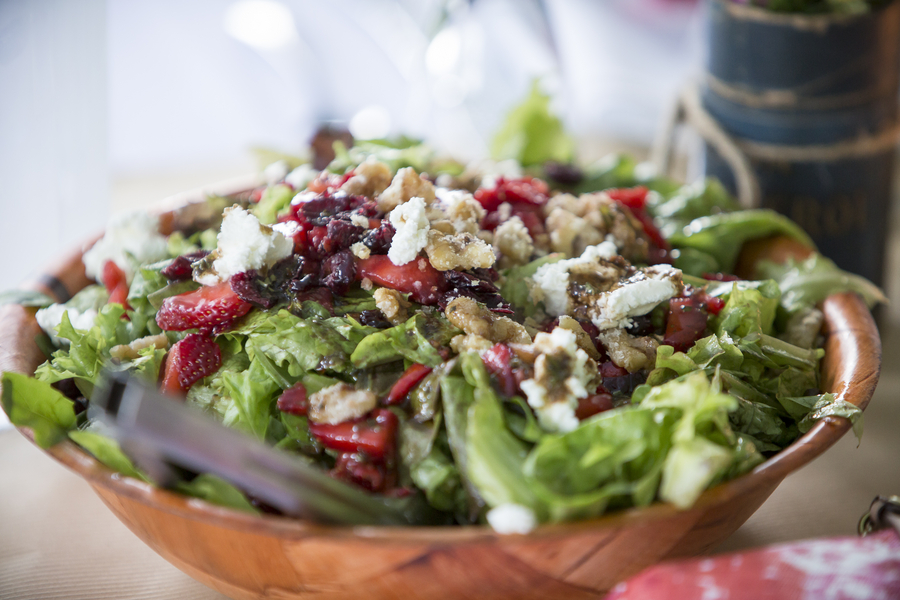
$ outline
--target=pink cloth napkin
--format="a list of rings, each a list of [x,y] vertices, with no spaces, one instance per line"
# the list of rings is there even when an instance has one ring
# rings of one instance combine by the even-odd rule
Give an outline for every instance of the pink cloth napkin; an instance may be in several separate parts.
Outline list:
[[[606,596],[607,600],[884,600],[900,598],[900,539],[894,530],[889,529],[864,537],[825,538],[771,546],[762,549],[713,557],[663,563],[649,568],[617,586]]]

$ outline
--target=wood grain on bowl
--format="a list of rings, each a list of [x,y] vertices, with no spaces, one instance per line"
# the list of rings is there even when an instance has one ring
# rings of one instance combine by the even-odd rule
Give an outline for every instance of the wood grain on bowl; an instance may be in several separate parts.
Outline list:
[[[53,457],[85,478],[119,519],[149,546],[188,575],[231,597],[240,599],[345,598],[525,598],[577,599],[600,598],[617,582],[662,559],[696,554],[710,549],[736,530],[772,493],[784,477],[822,453],[850,429],[846,419],[828,417],[790,446],[747,474],[706,491],[691,509],[680,511],[665,503],[619,512],[588,521],[540,527],[529,535],[501,536],[486,527],[445,528],[330,527],[288,518],[248,515],[168,492],[111,472],[68,441],[48,450]],[[880,373],[881,345],[876,327],[863,301],[855,294],[836,294],[823,303],[826,319],[823,388],[864,409],[872,395]],[[30,309],[7,305],[0,310],[0,369],[31,374],[43,358],[33,340],[40,332]],[[741,263],[745,270],[762,257],[803,256],[803,249],[777,239],[750,245]],[[50,271],[73,293],[87,282],[77,252]],[[182,226],[191,209],[167,214],[166,222]]]

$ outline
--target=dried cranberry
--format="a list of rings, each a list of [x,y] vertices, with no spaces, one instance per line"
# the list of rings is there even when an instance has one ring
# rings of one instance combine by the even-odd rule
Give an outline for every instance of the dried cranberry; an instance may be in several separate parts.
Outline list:
[[[193,263],[205,257],[209,251],[201,250],[196,252],[180,256],[174,259],[172,263],[159,272],[170,281],[184,281],[192,278],[193,268]]]
[[[544,171],[549,179],[564,185],[575,185],[581,182],[584,178],[584,172],[577,166],[573,164],[567,164],[554,161],[549,161],[544,164]]]
[[[317,287],[297,294],[296,300],[299,304],[305,301],[312,301],[319,304],[333,314],[334,310],[334,300],[333,295],[330,289],[326,287]]]
[[[316,226],[325,226],[337,215],[350,209],[351,207],[351,197],[343,193],[333,194],[324,193],[319,195],[312,199],[292,206],[292,209],[297,216]]]
[[[348,248],[359,240],[365,231],[364,229],[344,220],[334,219],[326,225],[326,237],[324,242],[326,252],[331,253]]]
[[[636,372],[614,377],[603,377],[602,383],[603,387],[613,394],[617,393],[629,396],[633,393],[634,389],[646,381],[647,375],[647,371],[636,371]]]
[[[373,255],[383,255],[388,254],[395,231],[394,227],[389,222],[382,222],[382,225],[376,229],[370,231],[363,237],[362,242],[370,251]]]
[[[359,316],[359,322],[367,326],[383,329],[392,327],[392,323],[388,322],[380,310],[363,310]]]
[[[492,281],[480,278],[474,274],[455,270],[444,271],[445,287],[446,291],[442,293],[438,300],[439,305],[443,310],[456,297],[468,297],[480,302],[492,311],[503,314],[512,314],[513,312],[509,304],[505,301]]]
[[[324,277],[324,284],[335,294],[339,296],[345,295],[348,291],[351,283],[355,281],[357,268],[353,254],[348,250],[342,250],[325,260],[322,264],[322,274]]]
[[[654,329],[651,314],[641,315],[642,316],[631,317],[631,325],[625,329],[628,333],[634,336],[646,336],[654,333]]]
[[[276,304],[276,299],[264,294],[263,286],[257,285],[259,278],[257,270],[251,270],[249,271],[236,274],[231,278],[231,288],[241,299],[254,305],[267,310]]]

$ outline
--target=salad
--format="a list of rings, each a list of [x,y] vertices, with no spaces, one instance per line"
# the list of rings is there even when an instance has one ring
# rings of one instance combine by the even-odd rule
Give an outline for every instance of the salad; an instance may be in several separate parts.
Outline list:
[[[494,143],[500,160],[464,164],[439,156],[422,143],[407,139],[334,144],[335,156],[322,171],[306,160],[284,157],[266,169],[267,185],[230,196],[206,199],[209,220],[163,236],[158,216],[143,213],[121,216],[83,257],[86,273],[97,281],[61,305],[34,295],[16,300],[36,307],[47,359],[32,377],[4,373],[2,402],[13,423],[33,428],[36,442],[46,447],[68,437],[111,468],[133,477],[150,480],[84,410],[102,370],[127,371],[219,420],[371,494],[416,495],[460,524],[487,522],[500,532],[526,532],[538,523],[573,520],[661,500],[686,508],[711,484],[742,474],[786,446],[825,415],[847,416],[859,434],[860,409],[819,390],[821,312],[814,305],[835,291],[856,290],[871,303],[884,299],[878,289],[814,253],[801,262],[758,264],[759,281],[733,275],[743,242],[779,234],[812,245],[793,222],[768,210],[741,210],[715,180],[680,186],[618,155],[584,168],[572,163],[572,143],[547,108],[547,98],[536,92],[512,113]],[[267,508],[212,474],[178,483],[178,491],[250,512]]]

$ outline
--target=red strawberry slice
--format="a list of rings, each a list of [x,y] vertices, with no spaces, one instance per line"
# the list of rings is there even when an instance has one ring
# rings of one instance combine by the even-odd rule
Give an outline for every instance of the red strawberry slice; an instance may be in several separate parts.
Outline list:
[[[394,450],[398,425],[398,418],[389,409],[376,409],[369,415],[374,418],[374,423],[363,419],[347,421],[337,424],[309,423],[309,432],[325,446],[334,450],[351,453],[362,452],[375,461],[380,461],[390,458]]]
[[[291,387],[285,390],[278,399],[276,405],[280,411],[300,416],[307,416],[309,404],[306,388],[301,381]]]
[[[251,304],[241,299],[232,289],[228,281],[212,286],[205,286],[197,290],[166,298],[163,302],[156,316],[157,325],[164,330],[181,331],[197,328],[198,329],[219,331],[239,317],[245,315],[252,308]]]
[[[433,369],[419,363],[414,363],[406,370],[392,387],[383,404],[392,405],[400,404],[414,387],[426,377]]]
[[[376,255],[358,262],[358,275],[359,279],[366,278],[380,285],[405,293],[411,294],[411,299],[421,304],[431,305],[436,304],[445,283],[442,273],[434,268],[427,259],[420,257],[404,265],[396,266],[387,256]]]
[[[216,372],[221,364],[221,353],[218,345],[209,337],[193,332],[172,346],[167,356],[161,390],[166,393],[179,394],[186,393],[195,382]]]
[[[112,260],[107,260],[102,268],[101,279],[109,294],[109,303],[116,303],[120,304],[127,310],[131,309],[127,302],[127,297],[129,292],[129,288],[126,276],[123,270]]]

